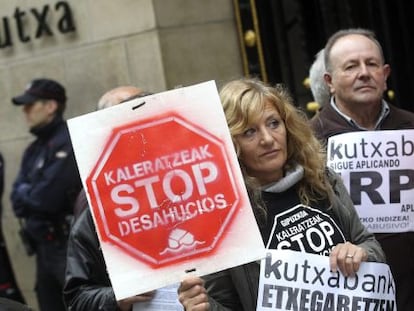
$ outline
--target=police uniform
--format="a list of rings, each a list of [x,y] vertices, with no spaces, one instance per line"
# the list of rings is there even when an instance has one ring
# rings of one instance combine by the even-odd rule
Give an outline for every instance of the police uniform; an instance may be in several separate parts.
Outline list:
[[[25,150],[18,175],[13,185],[11,196],[14,211],[22,226],[21,233],[28,254],[36,253],[36,293],[41,311],[53,310],[54,311],[65,310],[62,295],[65,269],[67,240],[74,201],[81,187],[79,174],[77,169],[67,126],[60,112],[50,122],[43,126],[32,127],[30,132],[37,137]],[[40,99],[55,99],[60,105],[65,104],[66,98],[64,88],[55,81],[44,79],[33,80],[23,95],[13,98],[13,103],[18,106],[32,103]]]

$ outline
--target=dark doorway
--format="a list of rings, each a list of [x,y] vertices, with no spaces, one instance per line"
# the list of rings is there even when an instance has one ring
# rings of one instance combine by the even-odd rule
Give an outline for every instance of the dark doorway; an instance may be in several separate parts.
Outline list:
[[[394,98],[387,98],[395,105],[408,110],[414,111],[414,10],[414,2],[402,0],[289,0],[235,0],[236,12],[243,12],[239,16],[239,30],[241,35],[250,28],[257,32],[260,46],[254,49],[245,46],[246,38],[242,42],[242,47],[249,52],[244,55],[248,64],[246,74],[259,76],[270,83],[283,83],[287,85],[299,106],[304,107],[312,99],[310,91],[304,86],[303,81],[308,75],[308,71],[316,53],[323,47],[328,37],[334,32],[342,28],[359,27],[367,28],[374,31],[383,47],[386,61],[391,67],[392,71],[387,85],[395,94]]]

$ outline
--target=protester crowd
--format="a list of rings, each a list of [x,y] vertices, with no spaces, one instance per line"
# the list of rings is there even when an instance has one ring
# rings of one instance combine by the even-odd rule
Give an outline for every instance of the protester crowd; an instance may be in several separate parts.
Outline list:
[[[329,269],[350,277],[358,272],[363,262],[381,262],[389,265],[395,281],[397,307],[399,311],[414,310],[414,232],[370,232],[362,223],[351,196],[340,176],[327,166],[326,146],[329,138],[342,133],[373,131],[414,129],[414,114],[396,107],[383,98],[391,70],[385,59],[381,45],[372,31],[358,28],[341,30],[333,34],[315,58],[315,62],[310,69],[311,92],[321,107],[312,118],[307,117],[295,104],[287,89],[282,84],[273,86],[254,78],[242,78],[226,82],[219,89],[220,99],[254,214],[264,245],[270,249],[280,249],[277,239],[277,219],[288,212],[303,214],[309,211],[328,220],[330,245],[326,249],[317,251],[305,245],[291,243],[287,249],[312,254],[325,254],[329,259]],[[35,289],[40,311],[132,310],[133,306],[148,302],[154,297],[155,290],[117,301],[111,283],[85,191],[82,187],[67,124],[64,118],[67,97],[65,88],[57,81],[46,78],[34,78],[23,92],[10,100],[14,105],[22,108],[31,134],[36,137],[23,152],[20,169],[12,184],[10,198],[13,210],[20,226],[19,232],[28,256],[36,255],[36,272]],[[260,262],[252,262],[204,276],[190,276],[181,280],[176,297],[186,311],[221,310],[256,310],[258,297]],[[5,262],[0,281],[10,287],[9,291],[0,291],[0,307],[7,304],[10,310],[30,310],[20,292],[9,261],[7,251],[3,251],[3,239],[0,225],[0,262]],[[97,109],[104,109],[149,94],[134,86],[115,86],[100,98]],[[3,160],[0,165],[3,172]]]

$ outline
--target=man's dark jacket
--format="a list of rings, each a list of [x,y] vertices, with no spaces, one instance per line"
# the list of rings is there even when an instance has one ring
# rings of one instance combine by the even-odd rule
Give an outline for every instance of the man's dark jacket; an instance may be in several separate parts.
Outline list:
[[[310,122],[316,136],[319,140],[326,144],[328,138],[334,135],[351,132],[360,131],[361,129],[351,124],[334,109],[331,104],[327,104],[312,118]],[[379,129],[384,130],[414,129],[414,114],[410,112],[397,108],[393,105],[389,105],[390,110],[389,113],[382,121],[379,125]]]
[[[108,274],[107,275],[106,267],[96,231],[94,225],[91,213],[88,207],[79,216],[72,228],[68,244],[67,259],[67,265],[65,281],[65,286],[63,292],[65,303],[69,310],[78,311],[113,311],[117,310],[117,304]],[[83,191],[80,195],[85,195]]]

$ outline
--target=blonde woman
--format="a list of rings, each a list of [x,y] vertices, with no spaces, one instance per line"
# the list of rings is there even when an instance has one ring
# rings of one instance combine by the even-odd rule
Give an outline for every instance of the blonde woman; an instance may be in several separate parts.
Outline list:
[[[305,115],[295,108],[287,91],[279,86],[273,88],[256,79],[242,79],[229,82],[222,88],[220,95],[228,124],[262,236],[264,242],[269,248],[278,249],[285,248],[293,250],[330,256],[331,269],[335,272],[338,268],[345,275],[351,275],[356,272],[363,261],[376,261],[383,262],[385,258],[381,248],[373,235],[366,230],[359,220],[351,200],[339,177],[326,168],[323,149],[318,141],[313,135]],[[179,298],[186,311],[217,310],[241,310],[248,311],[256,309],[259,272],[259,264],[255,262],[203,277],[191,277],[184,280],[179,289]],[[292,238],[279,243],[277,239],[271,239],[276,233],[275,218],[282,219],[287,215],[318,215],[326,221],[326,237],[317,236],[315,240]],[[322,238],[326,243],[324,248],[316,247]],[[308,229],[313,227],[308,221]]]

